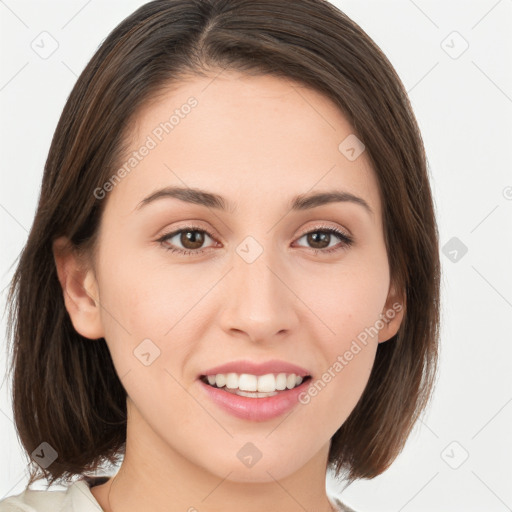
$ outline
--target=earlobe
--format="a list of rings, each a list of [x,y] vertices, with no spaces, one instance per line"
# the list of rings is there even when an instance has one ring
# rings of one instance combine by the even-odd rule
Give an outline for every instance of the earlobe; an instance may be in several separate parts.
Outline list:
[[[101,321],[101,316],[98,285],[92,268],[88,268],[83,262],[66,237],[60,237],[53,242],[53,252],[58,278],[62,289],[65,306],[76,331],[83,336],[92,339],[98,339],[104,337],[103,328]]]
[[[405,298],[403,294],[399,294],[395,291],[395,287],[392,285],[384,308],[380,316],[381,323],[380,321],[379,323],[382,328],[379,329],[378,344],[387,341],[397,334],[405,314],[406,304]]]

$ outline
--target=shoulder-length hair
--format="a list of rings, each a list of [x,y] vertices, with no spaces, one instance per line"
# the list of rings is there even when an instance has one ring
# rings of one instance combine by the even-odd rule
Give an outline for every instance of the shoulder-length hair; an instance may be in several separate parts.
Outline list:
[[[75,331],[65,307],[51,246],[56,237],[68,236],[76,250],[87,254],[94,246],[104,203],[94,192],[108,181],[119,164],[124,138],[138,110],[185,76],[212,76],[212,70],[231,69],[255,75],[267,74],[289,79],[323,93],[339,107],[364,145],[378,181],[391,279],[406,301],[405,315],[396,336],[379,345],[369,381],[355,408],[331,440],[328,464],[338,475],[344,473],[349,481],[380,475],[396,459],[419,416],[429,402],[437,370],[439,323],[440,268],[437,230],[423,142],[404,86],[387,58],[369,36],[340,10],[323,0],[158,0],[145,4],[119,24],[104,40],[78,79],[60,116],[46,162],[36,215],[9,288],[8,338],[12,340],[13,410],[16,429],[25,450],[30,455],[45,441],[57,452],[57,458],[48,468],[32,464],[29,484],[44,476],[51,483],[95,470],[106,461],[113,462],[126,447],[126,393],[116,373],[105,339],[87,340]]]

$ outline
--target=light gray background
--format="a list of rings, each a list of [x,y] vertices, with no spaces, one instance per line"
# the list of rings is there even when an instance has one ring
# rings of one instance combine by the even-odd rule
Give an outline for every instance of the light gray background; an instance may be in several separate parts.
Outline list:
[[[364,28],[391,60],[409,92],[427,150],[441,238],[440,251],[454,237],[442,255],[443,273],[442,295],[443,309],[440,374],[431,408],[418,423],[401,455],[387,472],[373,480],[357,482],[342,492],[342,499],[360,512],[479,511],[497,512],[512,510],[512,443],[511,326],[512,316],[512,194],[511,139],[512,90],[511,53],[512,0],[453,1],[415,0],[354,0],[333,2]],[[46,1],[0,0],[1,69],[0,74],[1,153],[0,220],[1,231],[0,306],[5,307],[6,289],[33,218],[45,159],[60,113],[79,73],[114,26],[145,1],[78,0]],[[0,498],[21,492],[26,484],[26,459],[15,434],[10,399],[10,383],[2,379],[0,391]],[[44,60],[30,45],[51,48],[49,36],[40,34],[46,30],[59,44],[55,52]],[[5,368],[4,333],[0,361]],[[329,478],[327,486],[334,493],[335,483]],[[461,243],[468,248],[462,256]],[[5,333],[6,317],[1,322]]]

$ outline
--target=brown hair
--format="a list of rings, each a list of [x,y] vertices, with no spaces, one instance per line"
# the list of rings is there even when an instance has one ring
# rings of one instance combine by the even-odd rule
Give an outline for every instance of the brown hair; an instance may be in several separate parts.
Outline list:
[[[104,338],[89,341],[75,331],[65,307],[51,246],[58,236],[66,235],[76,249],[87,255],[94,246],[104,203],[92,193],[109,179],[118,164],[127,131],[138,110],[186,75],[212,76],[212,70],[231,69],[257,74],[268,74],[293,80],[321,92],[337,104],[365,146],[378,180],[391,280],[403,294],[407,309],[399,331],[389,342],[379,344],[369,382],[354,410],[332,438],[328,461],[337,474],[346,473],[347,479],[372,478],[386,470],[403,448],[410,431],[429,400],[437,371],[440,269],[438,235],[422,139],[405,90],[388,59],[364,31],[336,7],[324,0],[156,0],[145,4],[119,24],[103,42],[78,79],[66,103],[55,132],[47,158],[36,215],[9,290],[8,338],[12,338],[13,404],[17,432],[28,455],[45,441],[59,454],[56,460],[45,469],[33,463],[29,484],[43,476],[53,482],[91,471],[123,454],[126,438],[126,393],[116,373]]]

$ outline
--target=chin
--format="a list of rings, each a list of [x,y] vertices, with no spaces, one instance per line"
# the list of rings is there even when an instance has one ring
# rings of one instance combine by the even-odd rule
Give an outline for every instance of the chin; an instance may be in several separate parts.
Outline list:
[[[238,447],[236,451],[228,449],[221,454],[211,454],[207,461],[214,464],[204,465],[205,469],[223,479],[234,482],[247,483],[271,483],[288,477],[296,472],[307,463],[307,458],[298,460],[296,453],[287,453],[282,450],[278,450],[266,447],[263,454],[250,443],[242,443],[242,448]],[[232,453],[232,456],[226,457],[226,453]]]

